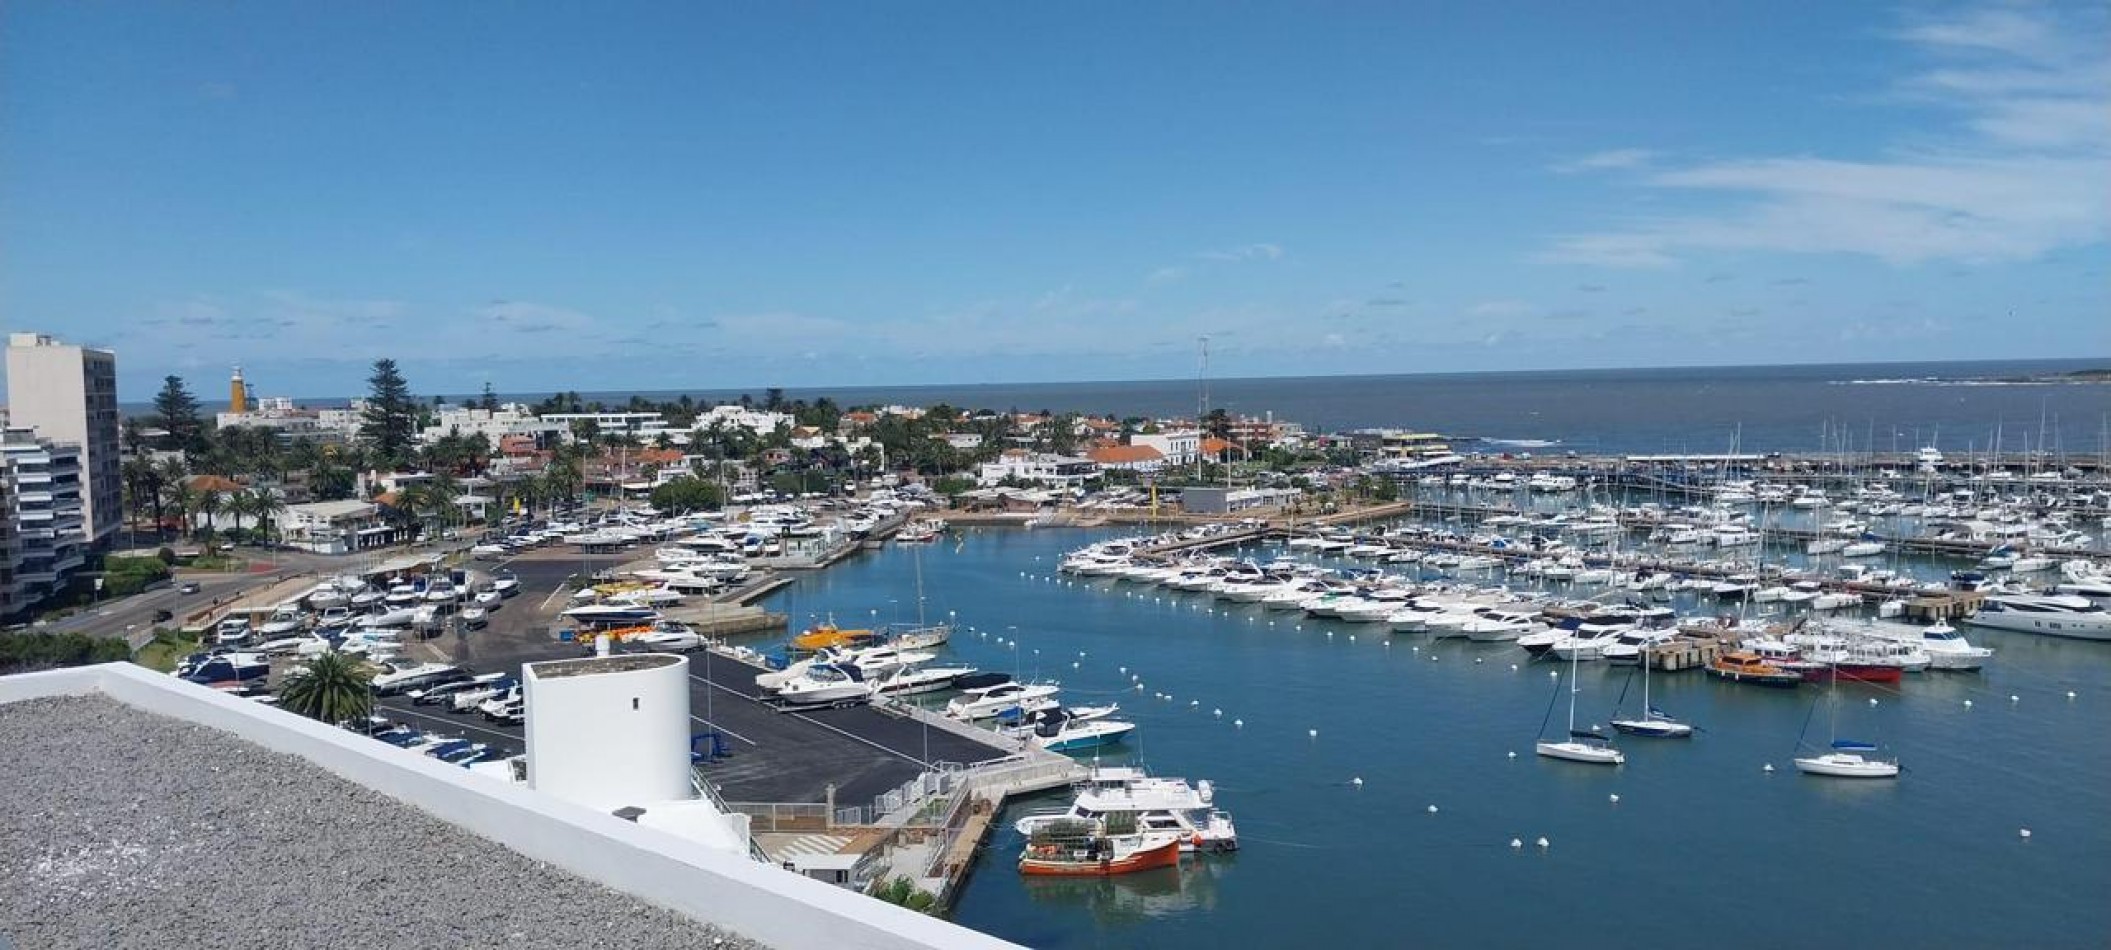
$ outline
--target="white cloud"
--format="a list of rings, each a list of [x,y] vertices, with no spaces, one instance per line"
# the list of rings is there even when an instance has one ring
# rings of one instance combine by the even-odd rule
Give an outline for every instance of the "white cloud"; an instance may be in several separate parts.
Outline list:
[[[1616,267],[1662,267],[1691,252],[1713,250],[1866,255],[1903,265],[1939,260],[1974,262],[2028,260],[2063,247],[2103,241],[2111,227],[2111,67],[2097,51],[2105,40],[2100,24],[2055,21],[2047,12],[2003,9],[1914,25],[1898,36],[1944,65],[1906,78],[1892,92],[1920,105],[1937,104],[1960,112],[1960,120],[1941,144],[1916,143],[1875,161],[1804,156],[1743,158],[1658,172],[1643,179],[1645,187],[1721,195],[1741,203],[1723,214],[1632,220],[1617,228],[1561,237],[1547,255],[1550,259]]]
[[[1257,243],[1233,248],[1200,252],[1194,255],[1195,259],[1215,261],[1277,260],[1282,258],[1285,252],[1281,246],[1270,243]]]
[[[1597,152],[1551,165],[1548,169],[1561,174],[1574,174],[1595,171],[1608,171],[1632,169],[1648,165],[1656,156],[1655,152],[1643,149],[1627,148]]]
[[[1480,302],[1471,306],[1467,312],[1475,317],[1498,317],[1521,316],[1534,312],[1534,306],[1524,301],[1505,299]]]

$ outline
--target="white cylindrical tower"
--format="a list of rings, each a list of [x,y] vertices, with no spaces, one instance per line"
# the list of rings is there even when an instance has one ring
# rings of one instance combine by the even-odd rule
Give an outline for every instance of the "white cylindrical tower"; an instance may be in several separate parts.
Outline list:
[[[690,687],[687,658],[665,654],[627,654],[524,664],[523,673],[528,781],[532,788],[602,811],[693,798],[690,758]]]

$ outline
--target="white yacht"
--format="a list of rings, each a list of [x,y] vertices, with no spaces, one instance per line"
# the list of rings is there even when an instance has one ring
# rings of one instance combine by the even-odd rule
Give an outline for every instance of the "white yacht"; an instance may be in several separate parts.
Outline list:
[[[2111,615],[2086,597],[2067,595],[2048,595],[1995,593],[1987,595],[1979,610],[1965,621],[1980,627],[2079,639],[2111,640]]]
[[[787,703],[795,705],[816,705],[846,703],[871,698],[876,692],[875,684],[865,680],[855,667],[847,664],[823,664],[807,668],[802,676],[785,683],[777,689],[776,696]]]
[[[980,687],[963,691],[963,695],[950,701],[946,708],[946,715],[952,718],[969,721],[992,718],[1013,707],[1032,708],[1035,704],[1054,705],[1054,695],[1060,690],[1056,684],[1029,684],[1010,682],[987,687]]]
[[[1068,810],[1022,817],[1014,825],[1019,834],[1028,836],[1054,822],[1066,819],[1096,820],[1110,813],[1135,813],[1139,829],[1180,833],[1182,851],[1232,851],[1238,847],[1236,830],[1230,815],[1213,807],[1213,786],[1205,779],[1191,785],[1181,778],[1151,778],[1141,768],[1095,768],[1087,780],[1076,787],[1077,794]]]

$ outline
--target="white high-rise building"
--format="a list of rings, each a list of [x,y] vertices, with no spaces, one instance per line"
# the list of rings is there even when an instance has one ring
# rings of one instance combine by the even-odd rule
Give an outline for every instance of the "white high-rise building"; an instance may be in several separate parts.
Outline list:
[[[38,438],[31,429],[11,427],[0,433],[0,617],[17,617],[66,587],[72,574],[84,565],[86,544],[83,523],[82,485],[79,447]]]
[[[36,333],[13,333],[9,338],[6,361],[10,426],[34,428],[38,437],[52,442],[79,446],[83,487],[82,531],[91,546],[105,546],[112,540],[122,521],[119,426],[116,380],[116,357],[112,351],[62,343],[54,337]]]

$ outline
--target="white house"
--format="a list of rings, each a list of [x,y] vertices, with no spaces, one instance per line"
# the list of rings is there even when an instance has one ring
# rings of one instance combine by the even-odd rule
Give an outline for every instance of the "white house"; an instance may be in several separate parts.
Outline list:
[[[765,435],[774,431],[781,426],[788,427],[795,424],[794,417],[787,413],[758,410],[734,404],[716,406],[698,415],[692,427],[693,431],[702,432],[711,429],[714,424],[727,428],[744,428],[758,435]]]
[[[1008,450],[996,461],[984,463],[978,467],[977,480],[982,486],[995,486],[1008,479],[1059,486],[1075,486],[1098,475],[1099,465],[1088,458],[1028,452],[1021,450]]]
[[[285,543],[297,548],[319,554],[343,554],[389,545],[397,540],[397,530],[381,520],[378,506],[370,502],[355,500],[342,500],[289,505],[280,517]]]
[[[1166,465],[1177,467],[1193,464],[1200,453],[1203,433],[1196,430],[1173,430],[1152,434],[1138,434],[1131,436],[1128,444],[1132,446],[1146,446],[1157,450]]]

